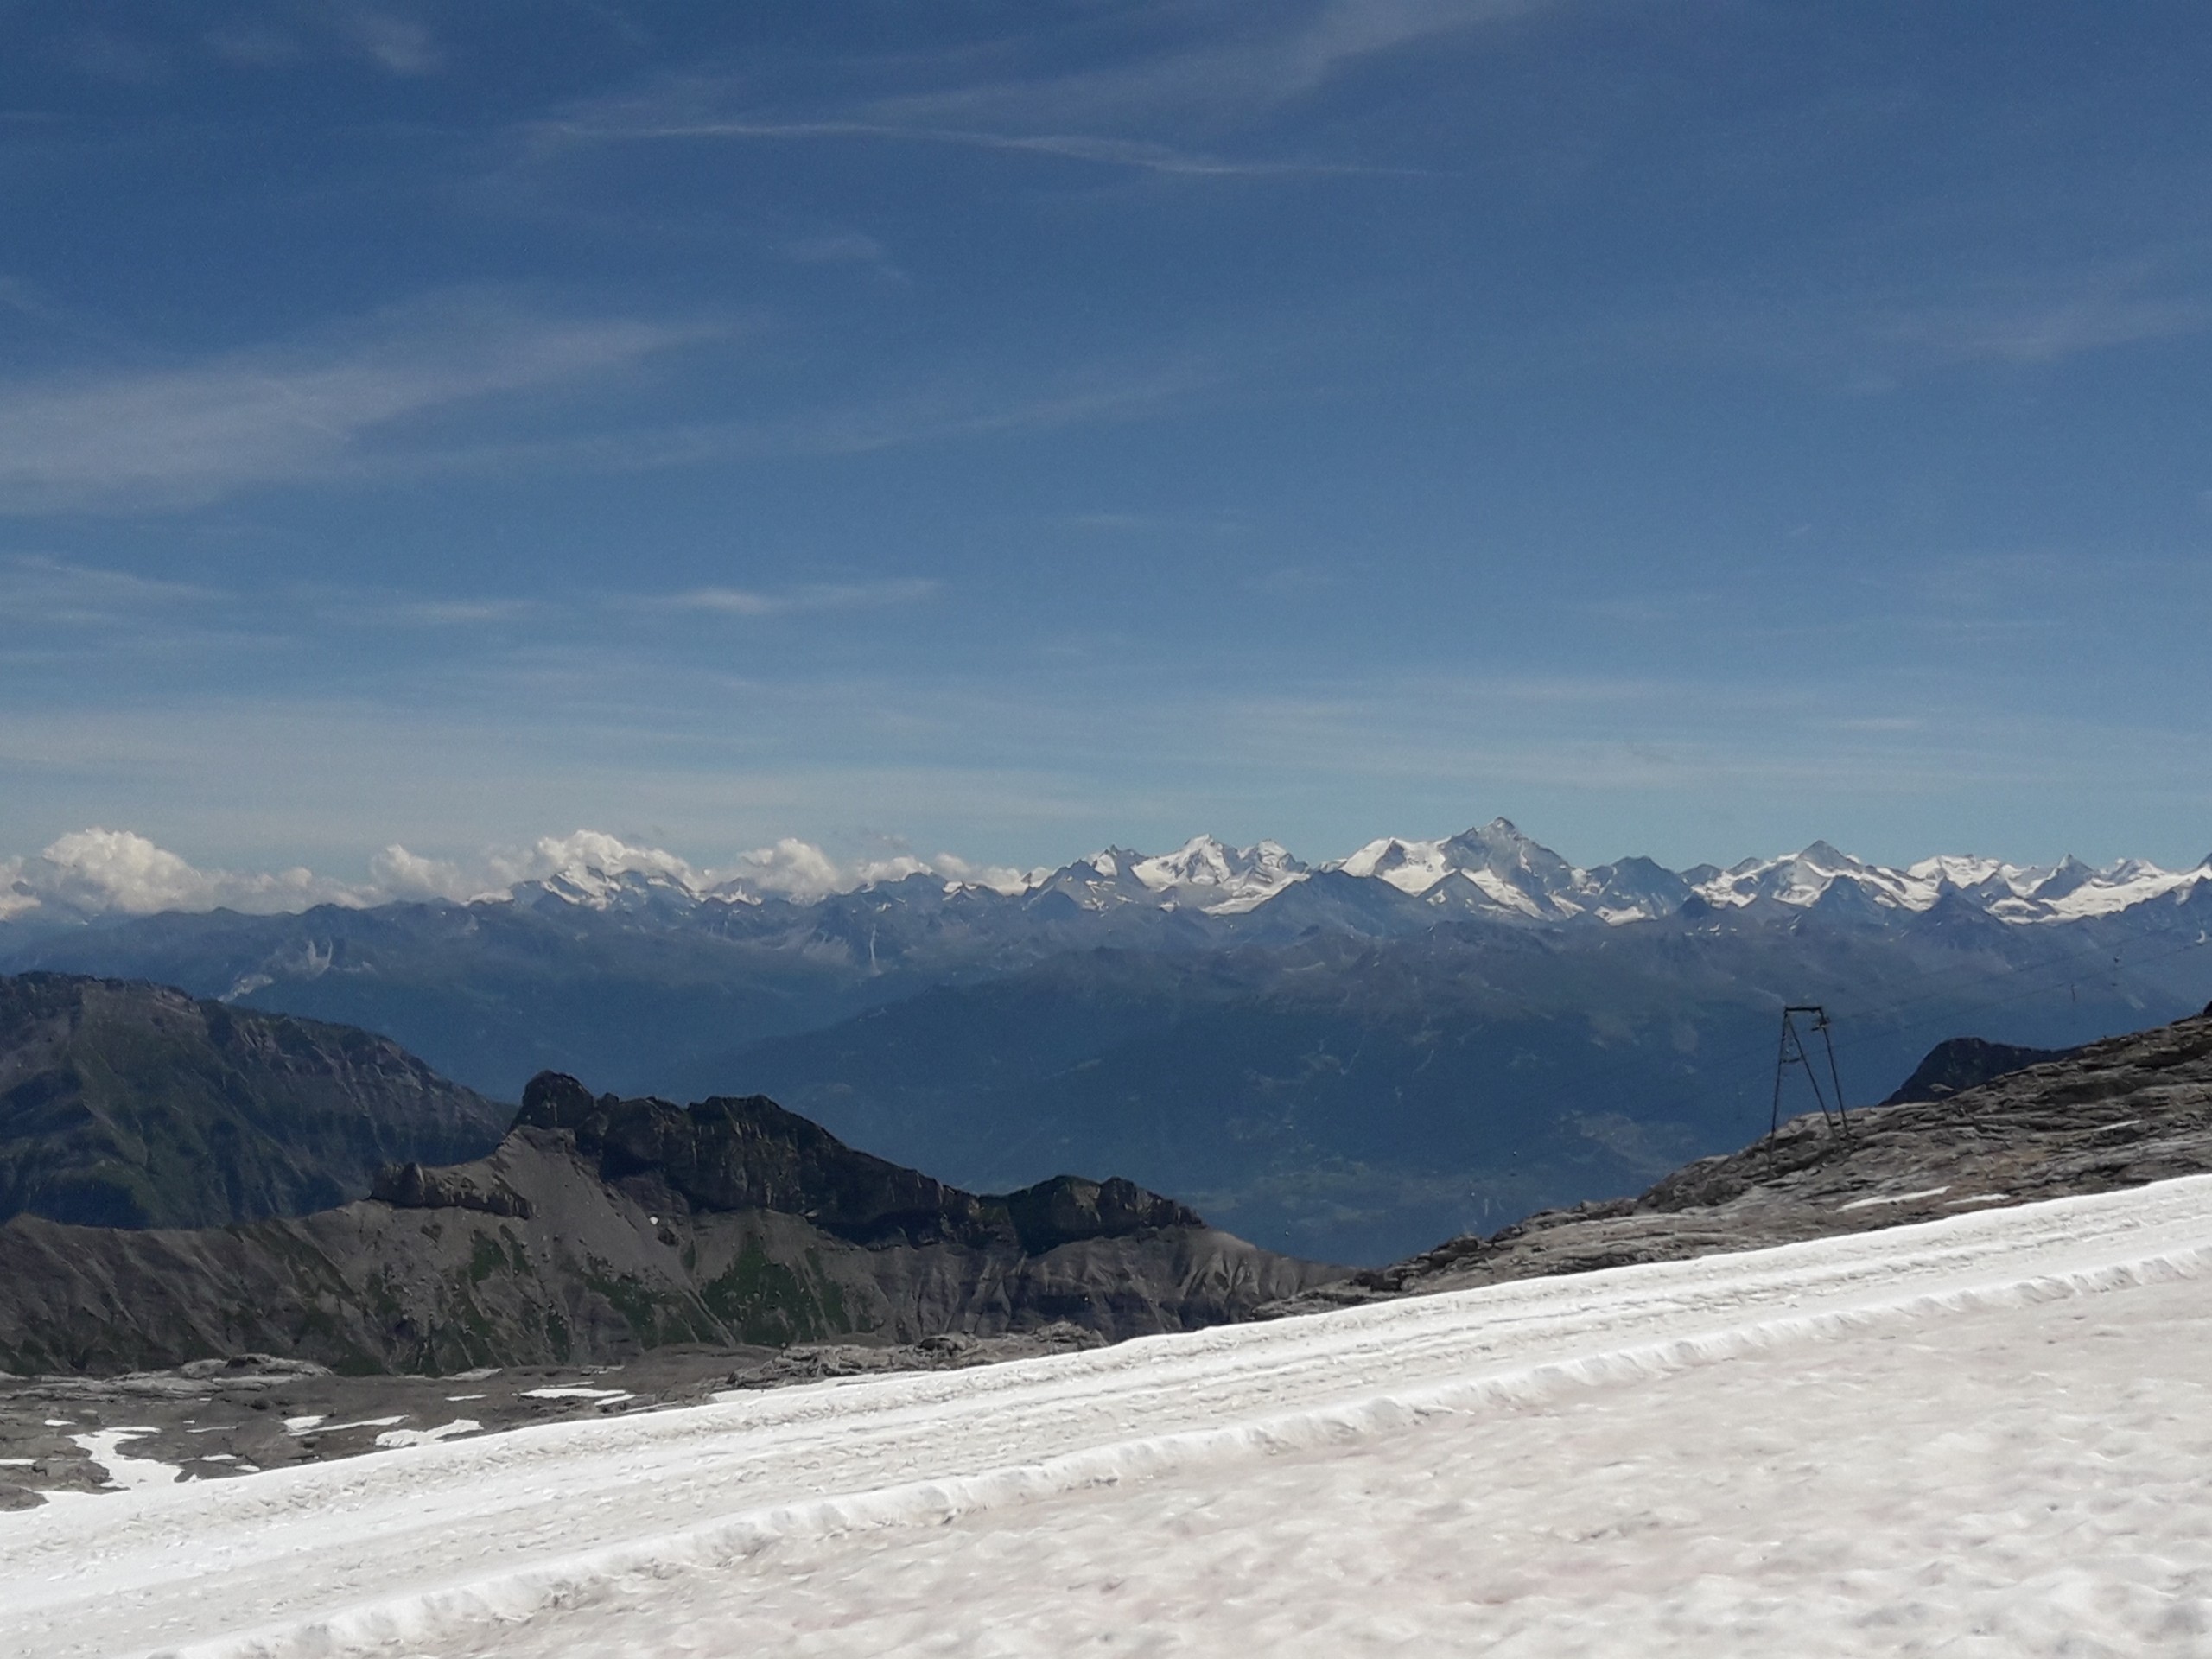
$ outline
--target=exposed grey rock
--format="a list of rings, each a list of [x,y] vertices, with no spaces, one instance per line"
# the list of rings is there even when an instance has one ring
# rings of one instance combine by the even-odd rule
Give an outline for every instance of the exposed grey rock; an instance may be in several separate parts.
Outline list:
[[[947,1370],[1105,1346],[1106,1339],[1096,1332],[1068,1321],[1059,1321],[1033,1331],[993,1337],[948,1332],[907,1344],[874,1346],[850,1344],[798,1344],[778,1352],[759,1364],[731,1373],[725,1382],[733,1389],[764,1389],[814,1381],[913,1370]]]
[[[368,1194],[372,1199],[401,1209],[466,1209],[527,1220],[531,1212],[526,1198],[503,1185],[480,1186],[460,1171],[429,1168],[419,1163],[388,1166],[379,1171]]]

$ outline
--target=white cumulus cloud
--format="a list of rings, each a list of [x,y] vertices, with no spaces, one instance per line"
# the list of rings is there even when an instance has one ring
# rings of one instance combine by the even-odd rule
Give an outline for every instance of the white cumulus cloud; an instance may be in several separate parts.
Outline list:
[[[324,902],[355,906],[376,902],[380,893],[324,878],[302,867],[274,873],[240,874],[219,869],[203,869],[137,833],[94,827],[60,836],[35,858],[10,860],[6,914],[20,914],[41,908],[84,915],[144,915],[167,911],[202,912],[225,907],[255,913],[298,912]]]
[[[819,847],[793,837],[784,837],[772,845],[741,855],[729,868],[712,873],[717,884],[734,880],[759,892],[774,893],[804,901],[847,889],[858,884]]]
[[[505,898],[525,883],[547,882],[584,902],[603,902],[636,876],[696,896],[747,899],[771,894],[804,904],[855,888],[925,874],[1013,894],[1035,885],[1046,873],[974,863],[948,853],[927,859],[905,853],[842,863],[817,845],[793,836],[741,854],[726,867],[702,869],[670,851],[591,829],[539,839],[526,848],[490,849],[471,859],[420,855],[396,842],[371,856],[365,882],[346,882],[298,867],[275,872],[245,873],[200,867],[134,831],[93,827],[60,836],[37,855],[0,858],[0,922],[34,917],[60,920],[232,909],[255,914],[294,913],[325,903],[360,908],[391,902],[470,901]]]
[[[393,843],[378,851],[369,861],[372,886],[396,899],[428,900],[439,899],[464,900],[482,892],[485,882],[473,881],[458,863],[416,855],[401,844]]]
[[[1052,872],[1044,866],[1026,872],[1012,867],[973,863],[953,854],[940,852],[926,866],[933,873],[969,886],[982,887],[1009,895],[1022,893],[1046,881]]]
[[[493,869],[513,881],[546,879],[556,874],[589,872],[612,876],[632,873],[664,877],[690,887],[700,885],[697,874],[685,860],[663,849],[631,844],[604,832],[580,830],[564,837],[541,837],[527,856],[511,864],[494,857]]]

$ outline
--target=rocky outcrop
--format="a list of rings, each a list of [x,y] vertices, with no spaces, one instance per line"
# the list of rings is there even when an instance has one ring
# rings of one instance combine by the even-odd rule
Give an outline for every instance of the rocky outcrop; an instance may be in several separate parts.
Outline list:
[[[36,973],[0,979],[0,1220],[21,1212],[63,1222],[114,1227],[191,1227],[305,1214],[365,1196],[379,1166],[397,1160],[440,1164],[481,1155],[498,1142],[508,1110],[443,1079],[391,1041],[351,1027],[242,1011],[153,984]]]
[[[2047,1049],[1994,1043],[1974,1036],[1948,1039],[1933,1049],[1899,1087],[1881,1103],[1887,1106],[1909,1102],[1939,1101],[2028,1067],[2067,1059],[2079,1051],[2073,1049]]]
[[[515,1123],[563,1133],[610,1184],[632,1184],[647,1198],[658,1187],[689,1208],[715,1212],[760,1209],[800,1215],[827,1233],[861,1244],[957,1243],[972,1246],[1015,1246],[1033,1255],[1081,1240],[1123,1237],[1166,1228],[1205,1228],[1203,1219],[1185,1206],[1116,1178],[1102,1183],[1065,1174],[1001,1197],[979,1197],[847,1146],[819,1126],[763,1096],[715,1097],[683,1109],[657,1099],[592,1096],[575,1078],[548,1071],[531,1080]]]
[[[1274,1255],[1212,1229],[1185,1207],[1123,1182],[1060,1178],[1011,1195],[974,1195],[859,1152],[766,1099],[718,1098],[689,1107],[591,1095],[571,1078],[536,1078],[514,1128],[490,1156],[454,1168],[396,1167],[378,1177],[376,1197],[312,1215],[222,1229],[129,1231],[63,1226],[23,1216],[0,1228],[0,1370],[115,1374],[248,1352],[313,1361],[345,1371],[447,1372],[486,1365],[573,1365],[615,1362],[668,1344],[780,1348],[800,1343],[911,1344],[948,1334],[995,1338],[1067,1322],[1110,1339],[1223,1322],[1342,1274],[1340,1270]]]
[[[1740,1250],[1959,1214],[1967,1210],[2119,1189],[2212,1170],[2212,1008],[2166,1027],[2087,1045],[2060,1059],[2027,1066],[1942,1101],[1905,1103],[1853,1111],[1840,1130],[1810,1114],[1740,1152],[1687,1165],[1637,1197],[1541,1212],[1491,1236],[1465,1235],[1388,1268],[1363,1271],[1268,1310],[1271,1315],[1522,1278]]]
[[[802,1216],[827,1233],[861,1244],[1008,1242],[1014,1236],[1003,1215],[990,1213],[984,1200],[912,1170],[849,1148],[822,1128],[761,1096],[715,1097],[683,1109],[652,1097],[625,1100],[611,1094],[594,1097],[575,1078],[550,1071],[531,1079],[515,1123],[564,1134],[605,1180],[664,1189],[673,1204],[706,1211],[772,1211]]]
[[[472,1209],[486,1214],[528,1219],[532,1213],[529,1200],[503,1185],[481,1185],[465,1171],[427,1167],[418,1163],[385,1166],[378,1175],[370,1192],[371,1198],[399,1209]]]
[[[1126,1179],[1112,1179],[1100,1184],[1073,1176],[1059,1176],[1008,1195],[1002,1200],[1023,1249],[1039,1254],[1075,1241],[1124,1236],[1161,1228],[1203,1228],[1205,1224],[1195,1212],[1176,1201],[1146,1191]]]

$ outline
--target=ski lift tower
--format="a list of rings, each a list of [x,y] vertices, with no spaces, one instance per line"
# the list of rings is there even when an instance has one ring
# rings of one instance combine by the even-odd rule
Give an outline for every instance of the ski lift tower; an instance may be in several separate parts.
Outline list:
[[[1769,1141],[1770,1149],[1778,1131],[1781,1104],[1786,1077],[1792,1067],[1801,1067],[1827,1128],[1848,1135],[1849,1127],[1833,1047],[1831,1020],[1822,1005],[1787,1005],[1783,1010],[1774,1085]],[[1820,1034],[1830,1080],[1825,1091],[1806,1039],[1809,1033]]]

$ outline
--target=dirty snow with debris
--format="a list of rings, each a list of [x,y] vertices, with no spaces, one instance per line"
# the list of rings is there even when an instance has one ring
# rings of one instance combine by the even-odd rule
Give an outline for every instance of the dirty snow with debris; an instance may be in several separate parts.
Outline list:
[[[2208,1176],[1728,1256],[1522,1281],[959,1372],[906,1374],[732,1396],[709,1406],[519,1430],[222,1481],[149,1487],[0,1516],[0,1654],[1056,1654],[1082,1646],[1148,1654],[1859,1654],[2202,1653],[2212,1648],[2212,1191]]]

